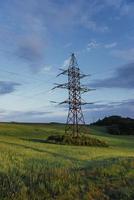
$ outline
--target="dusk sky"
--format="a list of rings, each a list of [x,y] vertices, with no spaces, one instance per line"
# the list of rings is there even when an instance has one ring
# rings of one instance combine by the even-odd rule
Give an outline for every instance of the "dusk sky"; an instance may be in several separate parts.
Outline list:
[[[54,83],[61,83],[67,81],[67,77],[55,77],[59,72],[59,68],[67,68],[69,57],[73,51],[75,54],[81,71],[92,76],[83,79],[85,84],[92,88],[96,88],[96,90],[82,96],[88,102],[94,102],[94,105],[86,105],[83,109],[85,117],[87,123],[95,121],[96,119],[111,115],[120,115],[134,118],[134,0],[54,0],[0,0],[0,121],[50,122],[51,121],[66,122],[67,111],[67,106],[57,106],[49,101],[55,101],[59,102],[67,99],[68,93],[61,89],[51,91]]]

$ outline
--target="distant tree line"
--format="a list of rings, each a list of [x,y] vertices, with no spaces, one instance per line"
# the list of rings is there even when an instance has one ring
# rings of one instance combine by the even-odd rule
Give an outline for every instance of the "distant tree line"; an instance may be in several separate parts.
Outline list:
[[[108,131],[110,134],[123,135],[134,135],[134,119],[121,117],[122,116],[111,116],[109,117],[105,117],[104,119],[100,120],[100,119],[94,123],[90,124],[93,125],[102,126],[106,126]]]

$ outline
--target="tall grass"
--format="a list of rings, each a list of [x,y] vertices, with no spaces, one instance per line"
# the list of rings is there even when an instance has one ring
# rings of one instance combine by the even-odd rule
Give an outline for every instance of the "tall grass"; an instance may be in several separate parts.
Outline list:
[[[112,136],[106,133],[104,129],[95,127],[89,130],[89,133],[92,137],[104,140],[109,144],[109,148],[101,147],[85,147],[50,144],[44,143],[44,141],[47,137],[56,133],[63,134],[64,126],[56,125],[44,125],[0,124],[0,200],[8,200],[12,199],[15,200],[54,200],[52,199],[61,200],[94,200],[134,200],[134,192],[133,188],[134,182],[134,137],[130,136]]]
[[[133,188],[134,182],[134,170],[133,172],[134,164],[134,160],[130,158],[128,159],[118,159],[112,159],[94,163],[90,167],[86,168],[78,168],[80,169],[55,167],[51,168],[48,166],[41,167],[31,164],[26,166],[24,170],[19,169],[15,168],[9,169],[7,173],[0,172],[0,199],[13,199],[17,200],[20,199],[25,200],[30,199],[35,200],[33,199],[51,200],[55,199],[68,200],[79,200],[83,199],[88,200],[93,199],[97,200],[102,199],[106,200],[110,199],[119,200],[133,200],[134,196],[134,192]]]

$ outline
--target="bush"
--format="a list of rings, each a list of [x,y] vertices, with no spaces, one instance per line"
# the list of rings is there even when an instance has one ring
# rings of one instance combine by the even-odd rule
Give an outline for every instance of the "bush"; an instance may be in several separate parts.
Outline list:
[[[47,142],[52,143],[65,144],[70,145],[91,146],[97,146],[108,147],[108,144],[104,141],[100,140],[96,138],[91,137],[84,135],[82,135],[75,137],[71,135],[52,135],[47,138]]]

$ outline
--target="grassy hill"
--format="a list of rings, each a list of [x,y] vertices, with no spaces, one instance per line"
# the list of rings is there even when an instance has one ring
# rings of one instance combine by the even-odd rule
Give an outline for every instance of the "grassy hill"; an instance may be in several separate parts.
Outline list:
[[[114,136],[107,133],[105,128],[96,126],[88,127],[90,136],[106,141],[109,145],[109,148],[101,147],[85,147],[50,144],[43,142],[48,136],[58,134],[63,134],[64,130],[64,125],[56,124],[13,124],[1,123],[0,126],[0,200],[6,200],[10,199],[21,200],[42,199],[51,200],[55,199],[60,200],[84,200],[106,200],[134,200],[134,194],[133,188],[134,182],[134,136]]]
[[[128,118],[127,116],[127,118],[119,116],[108,116],[110,117],[106,117],[100,120],[100,119],[91,125],[103,126],[107,127],[107,131],[111,134],[118,135],[134,135],[134,119]]]

